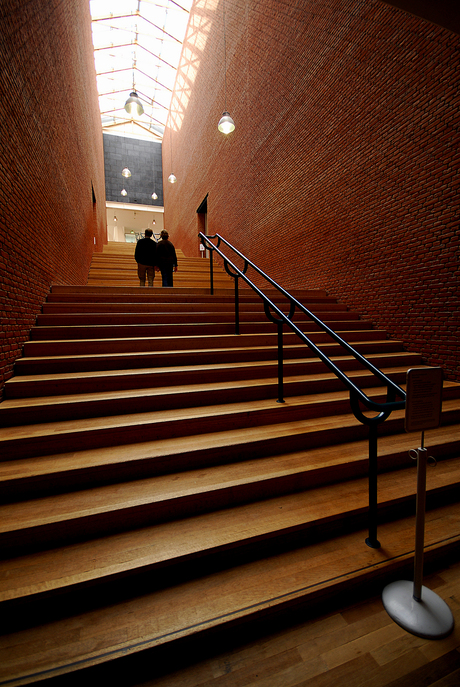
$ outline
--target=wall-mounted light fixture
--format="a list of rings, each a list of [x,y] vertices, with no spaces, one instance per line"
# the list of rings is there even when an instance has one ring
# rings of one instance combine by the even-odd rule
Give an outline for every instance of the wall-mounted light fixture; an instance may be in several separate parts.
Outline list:
[[[127,166],[122,171],[122,176],[126,178],[127,178],[131,177],[131,173]]]
[[[230,133],[235,130],[235,125],[234,121],[227,110],[227,101],[226,62],[226,36],[225,13],[225,0],[223,0],[223,22],[224,44],[224,100],[225,108],[222,116],[218,124],[218,130],[226,135]]]

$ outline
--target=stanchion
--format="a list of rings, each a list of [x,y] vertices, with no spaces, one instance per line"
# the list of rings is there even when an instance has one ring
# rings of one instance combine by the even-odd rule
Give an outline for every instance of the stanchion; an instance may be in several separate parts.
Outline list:
[[[414,583],[406,580],[393,582],[385,587],[382,594],[383,605],[390,616],[397,624],[413,634],[428,639],[437,639],[447,636],[452,632],[454,625],[453,615],[447,604],[433,591],[422,585],[426,502],[426,473],[428,460],[436,461],[427,455],[427,450],[424,446],[424,431],[422,431],[421,447],[410,451],[411,457],[417,461],[416,530],[415,536]],[[406,416],[406,430],[426,429],[438,426],[441,406],[442,380],[442,373],[439,368],[416,370],[409,370],[408,374]]]

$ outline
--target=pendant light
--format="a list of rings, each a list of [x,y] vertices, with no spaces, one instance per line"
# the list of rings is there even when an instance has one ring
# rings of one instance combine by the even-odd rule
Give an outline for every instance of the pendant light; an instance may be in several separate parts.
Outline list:
[[[136,117],[140,117],[144,113],[144,109],[136,91],[133,90],[125,103],[124,108],[129,115],[133,118]]]
[[[127,166],[126,164],[125,167],[122,169],[121,176],[127,180],[132,176],[131,172]],[[126,146],[125,141],[125,137],[122,137],[122,160],[125,161],[127,160]],[[124,198],[128,193],[125,187],[124,186],[121,191],[121,194]]]
[[[226,135],[234,131],[235,127],[234,121],[227,110],[227,101],[226,62],[226,36],[225,13],[225,1],[223,1],[223,22],[224,44],[224,95],[225,109],[221,118],[218,124],[218,130]]]
[[[168,182],[172,184],[176,183],[177,179],[174,173],[171,173],[168,178]],[[172,167],[172,128],[170,128],[170,144],[171,164],[171,169]]]
[[[136,117],[140,117],[144,112],[143,106],[135,89],[135,77],[136,59],[136,55],[134,52],[133,57],[133,65],[132,69],[133,87],[129,97],[125,103],[124,108],[127,113],[134,119]],[[137,43],[138,34],[137,31],[137,24],[136,26],[136,45]]]

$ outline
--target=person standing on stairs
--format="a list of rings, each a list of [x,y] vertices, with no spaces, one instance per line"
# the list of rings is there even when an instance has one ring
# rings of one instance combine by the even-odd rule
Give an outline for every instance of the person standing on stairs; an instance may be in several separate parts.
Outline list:
[[[174,246],[169,240],[169,233],[163,229],[160,234],[160,240],[157,245],[157,264],[162,276],[162,287],[173,287],[173,271],[177,273],[177,258]]]
[[[140,239],[137,243],[134,256],[137,263],[140,286],[145,286],[146,274],[148,281],[148,286],[152,288],[155,274],[155,267],[157,263],[156,255],[157,243],[152,239],[153,231],[149,229],[145,229],[145,238]]]

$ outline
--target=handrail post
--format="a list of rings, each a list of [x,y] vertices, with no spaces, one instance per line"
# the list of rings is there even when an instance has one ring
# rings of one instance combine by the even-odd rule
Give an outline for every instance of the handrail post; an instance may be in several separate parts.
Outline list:
[[[278,326],[278,396],[277,403],[284,403],[284,395],[283,362],[283,323],[279,321]]]
[[[369,536],[365,540],[367,545],[372,548],[380,548],[380,543],[377,538],[378,506],[378,492],[377,488],[378,468],[378,453],[377,449],[378,431],[378,425],[376,421],[369,424],[369,464],[368,475],[369,489],[368,532]]]
[[[239,281],[237,276],[236,275],[234,279],[235,283],[235,332],[238,336],[240,332],[239,321]]]
[[[214,294],[213,281],[213,250],[209,250],[210,256],[210,294],[212,295]]]

